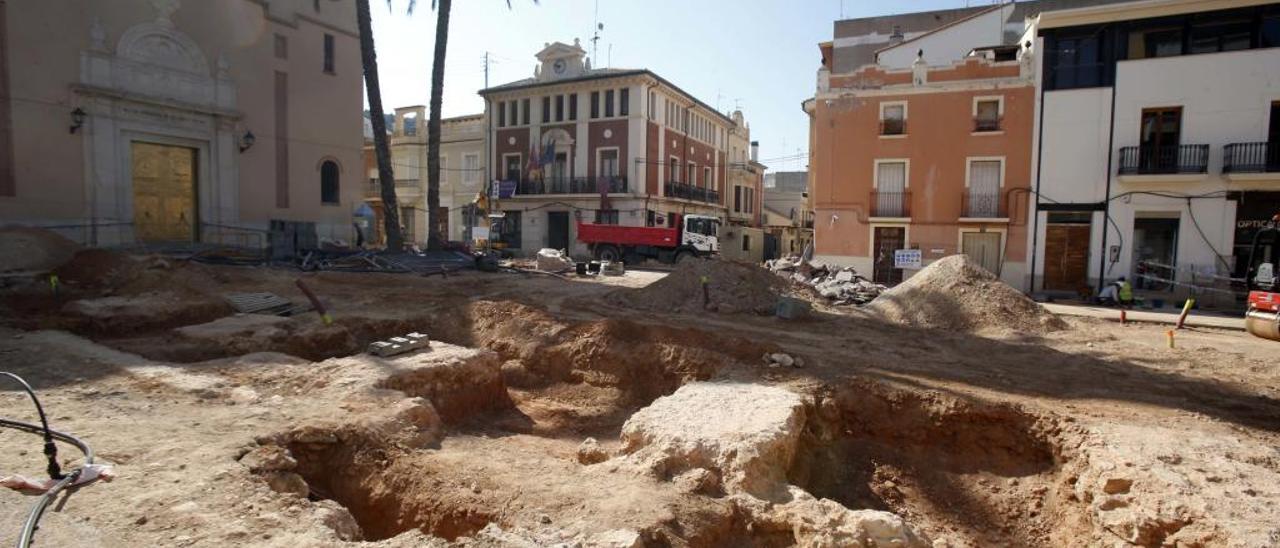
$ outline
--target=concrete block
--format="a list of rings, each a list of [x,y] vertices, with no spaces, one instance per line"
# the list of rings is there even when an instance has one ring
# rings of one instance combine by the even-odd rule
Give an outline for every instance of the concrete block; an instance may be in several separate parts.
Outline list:
[[[368,353],[382,357],[387,357],[401,354],[429,346],[430,341],[428,335],[422,333],[414,332],[408,334],[403,337],[393,337],[386,341],[379,341],[371,343],[367,349]]]

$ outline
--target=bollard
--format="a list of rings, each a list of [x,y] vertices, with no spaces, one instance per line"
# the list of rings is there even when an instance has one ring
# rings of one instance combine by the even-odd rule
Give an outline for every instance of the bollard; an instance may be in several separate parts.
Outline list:
[[[1170,329],[1166,331],[1167,343],[1169,348],[1171,349],[1175,348],[1175,343],[1174,336],[1175,330]]]
[[[320,316],[324,325],[328,326],[333,323],[333,319],[313,292],[304,284],[303,280],[299,278],[295,282],[296,286],[300,289],[309,300]]]
[[[1127,319],[1126,310],[1122,308],[1119,312],[1120,323],[1125,326]]]
[[[1189,297],[1186,301],[1178,319],[1176,325],[1176,329],[1182,329],[1190,310],[1195,302],[1194,298]]]

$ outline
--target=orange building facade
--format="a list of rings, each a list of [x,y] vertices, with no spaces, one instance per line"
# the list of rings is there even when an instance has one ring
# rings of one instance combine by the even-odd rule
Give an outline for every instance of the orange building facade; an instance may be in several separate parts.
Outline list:
[[[894,267],[895,250],[918,249],[924,264],[951,254],[965,253],[1015,287],[1026,286],[1028,202],[1032,168],[1035,87],[1026,67],[1016,60],[996,61],[973,55],[948,67],[928,67],[919,59],[912,68],[896,70],[870,64],[848,74],[821,74],[817,95],[803,105],[811,120],[810,170],[815,221],[815,258],[820,261],[851,266],[880,283],[897,283],[914,270]],[[830,71],[830,45],[823,44],[824,66]]]

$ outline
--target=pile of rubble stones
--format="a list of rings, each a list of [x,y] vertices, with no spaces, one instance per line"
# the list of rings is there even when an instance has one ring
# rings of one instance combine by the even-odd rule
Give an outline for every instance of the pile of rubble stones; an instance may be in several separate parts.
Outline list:
[[[778,276],[812,287],[817,293],[833,304],[842,305],[852,304],[861,305],[870,302],[887,289],[884,285],[875,283],[860,275],[851,267],[838,267],[808,263],[796,255],[767,261],[765,266]]]

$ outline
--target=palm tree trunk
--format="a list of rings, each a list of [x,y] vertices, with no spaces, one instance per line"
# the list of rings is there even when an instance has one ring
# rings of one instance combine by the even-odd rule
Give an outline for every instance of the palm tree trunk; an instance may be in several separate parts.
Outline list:
[[[439,204],[440,172],[439,159],[440,147],[442,94],[451,0],[438,0],[436,7],[437,11],[437,19],[432,76],[428,130],[428,155],[427,159],[428,175],[427,197],[428,217],[428,237],[427,246],[428,250],[438,250],[442,248],[443,239],[448,235],[439,234]]]
[[[404,245],[399,218],[399,211],[385,121],[381,98],[376,52],[372,33],[369,0],[356,0],[363,69],[368,98],[379,178],[387,249],[396,252],[403,250]]]

